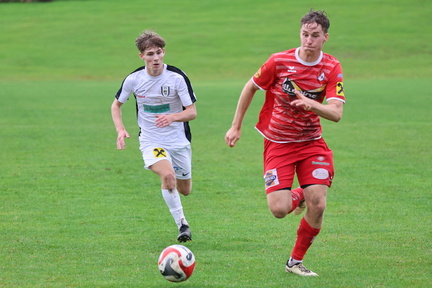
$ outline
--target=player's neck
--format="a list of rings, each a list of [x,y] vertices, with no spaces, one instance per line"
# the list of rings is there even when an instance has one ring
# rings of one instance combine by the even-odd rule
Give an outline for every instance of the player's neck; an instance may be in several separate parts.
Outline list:
[[[311,63],[316,61],[320,58],[321,54],[321,51],[311,52],[313,51],[306,51],[300,48],[299,51],[298,55],[301,60],[307,62]]]
[[[156,68],[152,67],[147,67],[147,72],[150,76],[155,77],[156,77],[162,74],[164,70],[164,68],[162,64],[161,67]]]

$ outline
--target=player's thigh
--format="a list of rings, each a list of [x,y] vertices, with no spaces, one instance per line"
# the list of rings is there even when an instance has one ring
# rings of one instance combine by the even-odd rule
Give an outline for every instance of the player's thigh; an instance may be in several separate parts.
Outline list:
[[[171,162],[166,159],[162,159],[149,166],[149,169],[162,178],[163,177],[172,177],[174,180],[175,178],[175,173],[173,168]]]

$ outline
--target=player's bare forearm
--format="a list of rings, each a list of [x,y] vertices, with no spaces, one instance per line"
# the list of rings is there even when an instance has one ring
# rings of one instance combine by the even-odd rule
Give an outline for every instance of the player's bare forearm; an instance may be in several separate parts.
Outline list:
[[[240,95],[235,113],[232,124],[232,127],[240,130],[241,128],[244,117],[252,101],[255,94],[255,93],[258,89],[251,79],[245,84],[245,85]]]
[[[322,104],[318,103],[320,105],[317,105],[311,109],[314,112],[318,115],[323,118],[334,122],[338,122],[341,120],[343,112],[343,107],[344,103],[342,101],[336,100],[330,100],[327,105]]]
[[[117,132],[123,129],[124,131],[124,126],[122,122],[121,106],[122,104],[118,100],[114,100],[113,104],[112,102],[111,111],[112,119],[115,126]]]
[[[245,85],[243,89],[239,98],[237,106],[233,120],[231,128],[227,132],[225,136],[225,141],[230,147],[234,147],[236,142],[240,139],[241,135],[241,129],[243,120],[246,113],[254,97],[255,93],[258,89],[251,79]]]
[[[339,122],[342,117],[343,111],[343,102],[338,100],[329,100],[327,106],[314,100],[310,99],[306,97],[299,91],[295,91],[297,99],[292,101],[291,105],[301,108],[307,111],[312,111],[321,117],[330,121]]]
[[[188,106],[181,112],[173,115],[175,115],[173,122],[185,122],[193,120],[197,117],[197,113],[196,109],[195,104],[193,104]]]
[[[113,121],[118,135],[117,136],[117,149],[121,150],[126,148],[125,147],[125,143],[124,138],[128,138],[130,137],[123,124],[122,120],[121,107],[122,103],[115,99],[111,107],[111,112]]]

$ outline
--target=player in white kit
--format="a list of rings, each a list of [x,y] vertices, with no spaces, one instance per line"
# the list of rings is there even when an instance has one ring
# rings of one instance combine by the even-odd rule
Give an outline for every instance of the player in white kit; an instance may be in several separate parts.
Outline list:
[[[190,82],[185,73],[176,67],[165,64],[163,60],[165,53],[165,41],[161,36],[150,30],[146,30],[135,41],[141,59],[145,62],[145,66],[140,67],[125,78],[119,90],[116,94],[111,109],[113,121],[117,132],[117,149],[125,149],[125,138],[130,138],[129,134],[123,125],[121,107],[131,95],[135,96],[138,122],[140,129],[139,140],[145,167],[158,175],[161,181],[161,188],[163,197],[178,227],[179,233],[177,238],[179,242],[185,242],[192,239],[190,228],[183,211],[179,193],[185,196],[189,195],[192,187],[191,152],[191,134],[188,121],[195,119],[197,114],[195,104],[196,98]]]

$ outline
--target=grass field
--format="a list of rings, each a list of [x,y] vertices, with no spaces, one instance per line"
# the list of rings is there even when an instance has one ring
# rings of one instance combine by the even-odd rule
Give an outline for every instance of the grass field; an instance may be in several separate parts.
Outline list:
[[[429,287],[432,270],[431,220],[432,160],[430,149],[432,118],[427,102],[432,75],[432,48],[426,35],[431,35],[431,1],[331,1],[266,1],[246,0],[160,1],[149,4],[139,0],[119,1],[90,0],[27,4],[21,3],[0,4],[0,160],[0,287],[370,287]],[[324,137],[335,153],[336,178],[330,191],[323,230],[306,256],[305,264],[321,276],[310,279],[284,273],[284,264],[290,253],[300,218],[291,215],[281,220],[274,219],[268,210],[263,189],[261,160],[262,138],[253,128],[264,95],[258,93],[246,117],[242,138],[234,150],[227,147],[222,139],[230,125],[239,93],[243,85],[271,53],[298,46],[298,19],[312,7],[327,10],[331,19],[330,38],[324,50],[340,59],[344,68],[347,102],[341,123],[324,122]],[[155,28],[168,41],[166,61],[185,70],[195,87],[199,117],[191,123],[193,138],[194,192],[182,201],[193,230],[194,241],[187,244],[197,258],[195,273],[190,280],[179,284],[169,283],[160,276],[156,263],[162,249],[175,242],[176,228],[162,199],[157,178],[144,169],[136,137],[129,138],[127,150],[115,150],[115,133],[110,114],[110,104],[124,77],[142,63],[133,44],[135,37],[146,28]],[[134,137],[138,131],[131,100],[124,108],[125,124]]]

